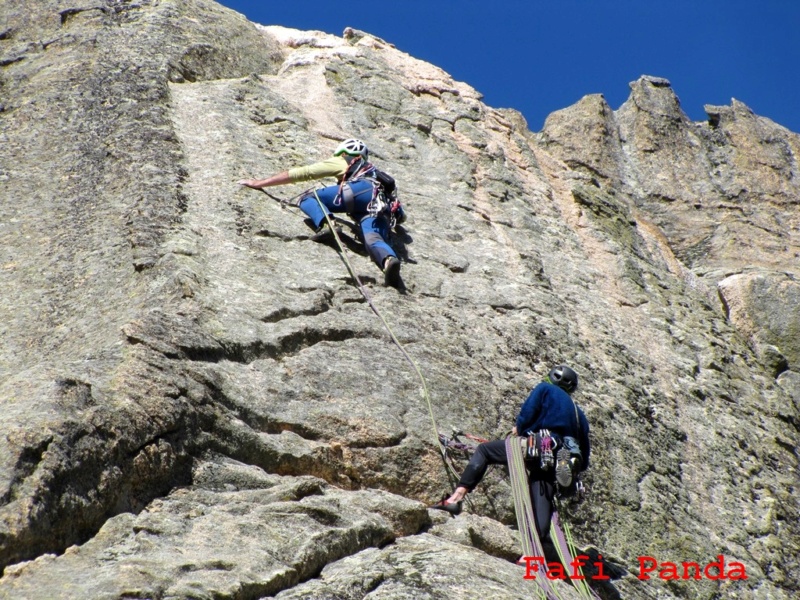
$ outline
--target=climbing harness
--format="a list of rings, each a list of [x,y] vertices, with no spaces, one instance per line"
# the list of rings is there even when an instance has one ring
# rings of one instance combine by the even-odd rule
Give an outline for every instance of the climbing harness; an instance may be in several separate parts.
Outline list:
[[[528,460],[538,459],[541,470],[548,471],[555,467],[555,474],[558,496],[572,496],[577,492],[585,493],[585,489],[578,479],[578,475],[582,462],[582,455],[579,443],[574,437],[555,434],[547,429],[518,438]]]
[[[554,449],[558,447],[560,438],[546,429],[543,429],[524,437],[519,438],[520,443],[525,450],[526,457],[531,460],[539,458],[539,467],[544,471],[550,470],[554,464]]]
[[[380,170],[362,156],[351,164],[340,182],[337,196],[334,202],[337,206],[343,203],[348,214],[352,215],[355,211],[355,197],[360,194],[354,194],[351,184],[363,180],[369,181],[372,185],[372,195],[366,209],[368,216],[375,217],[385,214],[389,223],[389,232],[398,224],[398,214],[400,214],[400,203],[397,197],[395,180],[386,173]],[[359,193],[364,194],[366,190]]]

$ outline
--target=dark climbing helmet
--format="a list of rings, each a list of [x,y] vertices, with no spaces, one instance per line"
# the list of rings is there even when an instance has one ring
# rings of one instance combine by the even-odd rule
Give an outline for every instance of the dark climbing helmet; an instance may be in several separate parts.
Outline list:
[[[368,156],[368,149],[366,145],[363,141],[356,139],[347,139],[340,144],[336,149],[333,156],[338,156],[344,153],[353,156],[360,156],[366,159]]]
[[[564,365],[560,365],[552,368],[548,376],[551,382],[561,388],[568,393],[574,392],[578,386],[578,376],[576,372],[569,367]]]

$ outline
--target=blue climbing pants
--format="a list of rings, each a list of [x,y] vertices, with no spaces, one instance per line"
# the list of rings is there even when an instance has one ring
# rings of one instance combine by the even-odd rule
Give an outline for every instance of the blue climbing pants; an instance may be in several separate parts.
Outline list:
[[[373,260],[382,268],[387,257],[397,257],[389,242],[389,224],[386,218],[382,216],[369,216],[368,208],[373,196],[373,185],[370,181],[364,180],[347,184],[352,192],[352,201],[348,207],[343,194],[339,195],[339,185],[330,186],[315,191],[325,209],[324,213],[313,193],[300,200],[299,207],[311,220],[314,228],[318,229],[325,220],[325,214],[346,212],[359,223],[363,242]]]

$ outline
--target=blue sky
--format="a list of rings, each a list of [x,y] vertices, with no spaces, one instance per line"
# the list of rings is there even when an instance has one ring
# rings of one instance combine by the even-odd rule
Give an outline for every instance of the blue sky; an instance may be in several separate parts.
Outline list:
[[[483,93],[486,105],[516,109],[523,113],[532,131],[540,131],[548,113],[573,104],[586,94],[601,93],[615,110],[629,97],[628,83],[645,74],[669,78],[685,113],[693,120],[705,120],[704,104],[729,104],[734,97],[758,113],[800,134],[800,0],[508,0],[501,2],[486,0],[387,0],[351,2],[308,0],[273,2],[225,0],[220,3],[244,14],[252,21],[266,25],[281,25],[303,30],[319,30],[338,35],[348,26],[376,35],[417,58],[430,62]]]

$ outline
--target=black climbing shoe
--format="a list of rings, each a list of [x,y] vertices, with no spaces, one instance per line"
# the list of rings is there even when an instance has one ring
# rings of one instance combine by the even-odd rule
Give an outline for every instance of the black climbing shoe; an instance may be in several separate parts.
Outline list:
[[[435,504],[430,507],[431,508],[445,511],[451,514],[452,517],[454,517],[461,513],[462,507],[463,502],[451,503],[447,503],[446,501],[448,497],[447,495],[443,495],[442,500]]]
[[[561,487],[566,488],[570,486],[573,478],[572,467],[570,460],[571,456],[569,450],[563,446],[557,453],[555,473],[557,482]]]
[[[333,233],[328,224],[326,220],[317,229],[313,235],[311,235],[309,239],[315,242],[322,243],[327,243],[333,241],[334,237]]]
[[[400,280],[400,272],[401,262],[395,257],[389,257],[385,262],[384,271],[385,285],[393,287],[398,287]]]

